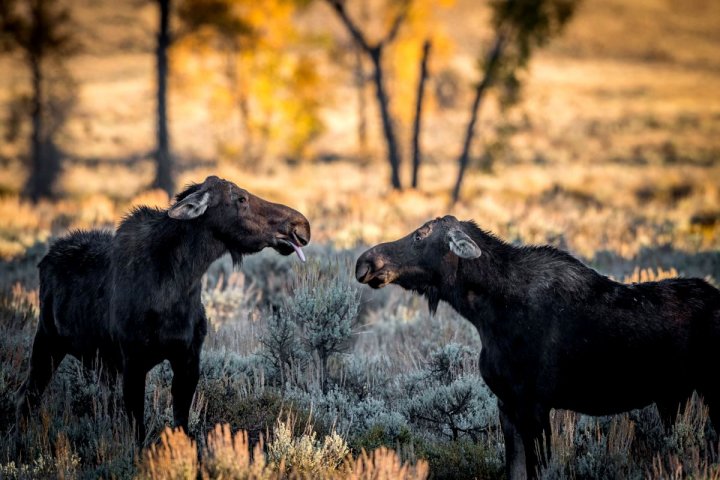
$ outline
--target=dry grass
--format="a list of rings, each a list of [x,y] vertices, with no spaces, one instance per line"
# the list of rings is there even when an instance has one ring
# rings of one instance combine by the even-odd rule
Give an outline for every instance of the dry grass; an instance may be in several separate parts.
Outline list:
[[[680,480],[688,478],[700,478],[706,480],[720,480],[720,466],[716,464],[708,464],[707,460],[700,457],[699,453],[695,453],[692,460],[692,466],[688,470],[677,456],[671,456],[664,461],[659,457],[654,458],[652,472],[648,474],[648,478],[670,480]],[[690,473],[686,470],[697,472],[694,474]]]
[[[197,478],[198,469],[197,444],[180,429],[167,429],[161,434],[159,443],[151,446],[145,454],[145,460],[139,467],[138,478],[145,479],[170,480],[191,480]]]
[[[650,282],[679,277],[678,276],[678,272],[674,267],[667,270],[660,268],[656,270],[650,269],[643,269],[636,267],[632,274],[626,276],[623,280],[624,283],[629,283]]]
[[[428,219],[449,213],[464,219],[474,218],[481,226],[509,239],[532,243],[555,243],[587,257],[600,250],[613,250],[628,258],[644,247],[671,244],[678,249],[693,251],[718,249],[720,243],[720,167],[662,166],[631,167],[619,165],[542,165],[526,164],[498,166],[494,175],[472,173],[467,180],[463,202],[450,207],[448,166],[433,164],[424,167],[422,191],[387,192],[384,165],[364,167],[347,162],[276,168],[272,173],[247,172],[228,165],[184,172],[179,184],[203,180],[207,174],[214,173],[234,181],[261,196],[291,205],[307,215],[313,226],[313,241],[347,247],[360,243],[368,244],[398,238]],[[0,256],[6,258],[18,255],[36,241],[42,241],[67,229],[115,225],[132,205],[145,204],[166,208],[168,200],[164,193],[156,191],[140,193],[143,189],[142,179],[136,177],[114,178],[115,188],[129,193],[116,199],[96,193],[95,181],[114,174],[101,167],[94,171],[84,171],[89,191],[53,204],[42,203],[35,207],[11,195],[0,198]]]
[[[262,440],[252,447],[249,442],[247,432],[241,430],[232,435],[229,425],[218,425],[208,436],[206,454],[203,469],[203,478],[265,479],[272,477],[273,471],[266,463],[264,454]]]
[[[640,473],[632,463],[633,456],[648,449],[648,417],[636,411],[606,418],[590,419],[569,411],[555,411],[551,417],[552,425],[552,435],[550,441],[552,455],[541,472],[540,478],[622,478],[628,476],[635,478],[641,473],[645,478],[678,480],[687,478],[720,479],[720,467],[717,463],[717,445],[705,437],[709,409],[696,397],[692,397],[678,414],[670,433],[662,442],[651,447],[652,461],[645,464],[646,471]]]
[[[262,440],[253,446],[249,443],[247,431],[239,431],[232,435],[229,425],[217,425],[207,436],[207,447],[203,450],[202,462],[198,461],[196,443],[180,430],[167,429],[162,433],[159,443],[150,447],[145,453],[139,468],[138,479],[166,480],[191,480],[197,478],[199,472],[202,479],[245,479],[249,480],[302,479],[397,480],[422,480],[428,477],[429,471],[427,462],[421,460],[415,466],[402,462],[397,453],[384,447],[369,453],[362,450],[357,458],[350,456],[343,462],[331,467],[327,465],[306,465],[286,466],[284,457],[277,463],[268,463],[265,457]],[[269,449],[272,457],[273,446],[271,442]],[[302,443],[304,438],[295,439]]]
[[[350,470],[347,476],[343,477],[352,480],[400,480],[423,479],[427,478],[429,474],[428,462],[420,461],[415,465],[403,464],[395,452],[384,447],[382,447],[369,454],[363,450],[357,459],[349,463]]]

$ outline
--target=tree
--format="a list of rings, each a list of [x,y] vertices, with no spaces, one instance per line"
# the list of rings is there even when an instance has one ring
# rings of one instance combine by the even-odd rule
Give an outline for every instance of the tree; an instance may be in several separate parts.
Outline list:
[[[476,86],[474,99],[471,108],[470,119],[467,126],[463,144],[463,148],[458,160],[459,168],[458,175],[452,195],[453,202],[457,202],[459,198],[461,185],[468,162],[480,106],[485,93],[494,78],[496,68],[500,60],[506,40],[505,32],[498,32],[492,48],[488,54],[485,63],[484,69],[485,74],[481,82]]]
[[[488,89],[500,80],[506,86],[504,104],[516,101],[520,84],[518,73],[526,67],[534,49],[543,46],[552,38],[560,33],[575,11],[579,0],[500,0],[492,3],[493,16],[492,21],[495,32],[495,38],[483,62],[483,79],[475,86],[475,93],[467,126],[462,149],[458,161],[459,168],[458,175],[452,195],[453,202],[457,202],[465,172],[468,165],[478,116],[482,101]]]
[[[167,83],[169,74],[168,51],[172,41],[170,31],[171,0],[156,0],[159,9],[157,39],[155,52],[156,66],[156,82],[157,87],[156,96],[156,149],[155,153],[156,163],[156,174],[153,183],[153,187],[162,189],[172,196],[174,192],[173,160],[171,154],[167,115]]]
[[[365,87],[367,80],[363,63],[362,52],[360,48],[356,46],[354,48],[354,86],[356,89],[358,105],[358,123],[357,127],[358,145],[364,151],[367,147],[367,110],[366,91]]]
[[[74,99],[69,88],[60,97],[52,95],[50,91],[48,78],[50,69],[54,67],[60,78],[53,84],[71,88],[73,84],[68,72],[63,68],[63,61],[78,51],[79,46],[71,30],[71,18],[68,9],[51,0],[30,0],[26,2],[15,0],[0,0],[0,50],[8,51],[19,50],[31,76],[30,114],[32,121],[30,144],[30,172],[23,193],[33,201],[53,196],[53,188],[60,170],[62,154],[55,143],[56,134],[64,122]]]
[[[157,92],[156,99],[157,117],[156,138],[156,174],[153,184],[154,188],[161,188],[171,195],[174,190],[174,164],[169,139],[167,104],[168,80],[170,72],[168,57],[168,52],[175,42],[181,38],[201,31],[206,25],[217,29],[225,38],[248,31],[246,25],[232,15],[231,2],[224,0],[183,0],[176,8],[180,26],[171,32],[172,0],[154,0],[157,4],[159,14],[155,55],[156,59]]]
[[[385,75],[383,67],[383,56],[386,47],[394,41],[407,15],[412,0],[401,0],[396,14],[390,24],[390,28],[384,36],[378,41],[371,43],[355,22],[350,17],[345,6],[345,0],[326,0],[336,13],[358,47],[371,61],[373,68],[372,76],[375,87],[376,98],[380,112],[384,136],[386,141],[388,161],[391,167],[391,184],[394,189],[401,189],[400,168],[401,160],[394,121],[390,111],[389,100],[385,84]]]
[[[197,52],[203,52],[205,58],[220,54],[225,67],[219,74],[216,66],[209,63],[206,69],[194,67],[192,73],[184,72],[185,87],[200,83],[205,90],[212,82],[212,113],[224,130],[221,146],[224,153],[242,158],[245,166],[257,166],[270,153],[280,154],[292,161],[307,157],[311,142],[324,128],[320,114],[321,101],[326,95],[322,88],[323,80],[317,72],[316,61],[306,48],[318,43],[318,38],[300,32],[295,25],[295,15],[304,5],[302,1],[274,0],[184,0],[178,12],[184,34],[182,40],[174,47],[173,59],[182,71],[182,61],[194,59]],[[233,127],[235,118],[239,119],[239,129]],[[242,139],[239,147],[233,143],[236,138]]]
[[[413,128],[412,144],[413,158],[412,183],[412,188],[417,188],[418,184],[418,177],[421,160],[420,143],[419,139],[420,135],[422,110],[426,80],[428,76],[428,69],[427,67],[431,44],[430,40],[426,40],[423,45],[423,52],[421,62],[418,84],[415,117]]]

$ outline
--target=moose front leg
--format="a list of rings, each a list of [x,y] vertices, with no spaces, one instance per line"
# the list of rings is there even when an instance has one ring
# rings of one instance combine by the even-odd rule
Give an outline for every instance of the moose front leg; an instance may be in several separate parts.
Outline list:
[[[549,410],[537,406],[530,408],[512,408],[498,400],[501,422],[506,448],[506,474],[510,480],[532,478],[536,478],[538,466],[543,455],[549,458],[550,454],[550,429]]]
[[[51,379],[52,374],[66,355],[65,345],[62,339],[55,335],[47,333],[44,328],[40,326],[34,340],[32,350],[28,375],[21,385],[16,395],[16,426],[19,430],[21,424],[26,421],[31,411],[35,410],[40,402],[41,397]]]
[[[200,362],[200,351],[195,352],[188,352],[183,356],[179,356],[171,360],[171,364],[173,371],[172,391],[173,401],[174,425],[177,427],[182,427],[186,433],[189,433],[189,414],[192,401],[199,380]]]
[[[519,430],[523,440],[525,452],[526,467],[528,478],[537,478],[538,470],[544,457],[550,459],[551,451],[550,446],[551,436],[550,417],[549,410],[536,405],[527,411],[521,413],[519,417]]]
[[[498,405],[500,416],[500,421],[503,432],[505,447],[505,455],[506,475],[509,480],[525,480],[527,477],[526,470],[525,451],[522,437],[514,419],[502,401],[498,400]]]

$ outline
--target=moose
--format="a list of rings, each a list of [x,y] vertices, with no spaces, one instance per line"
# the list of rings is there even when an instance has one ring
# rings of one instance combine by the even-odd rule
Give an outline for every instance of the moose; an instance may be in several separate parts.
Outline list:
[[[229,181],[211,175],[202,184],[193,184],[177,195],[175,203],[167,210],[144,207],[136,208],[121,222],[114,236],[110,231],[75,231],[56,241],[39,264],[40,290],[39,324],[33,343],[28,376],[18,391],[17,414],[18,425],[37,404],[55,369],[68,353],[90,367],[98,359],[106,371],[122,373],[122,394],[129,418],[134,421],[136,441],[141,444],[145,440],[144,407],[146,374],[154,366],[167,359],[173,370],[172,388],[174,424],[188,430],[189,409],[199,378],[201,349],[207,330],[207,321],[201,299],[201,278],[211,263],[228,251],[237,265],[243,256],[270,247],[283,255],[297,254],[304,261],[302,249],[310,241],[310,224],[302,214],[286,206],[261,199]]]
[[[475,223],[446,216],[428,222],[404,238],[370,248],[357,259],[356,280],[376,289],[392,283],[425,296],[433,313],[442,299],[476,327],[481,337],[480,371],[485,382],[497,398],[506,449],[506,471],[509,479],[536,477],[540,450],[549,455],[550,409],[566,409],[597,416],[615,414],[655,403],[667,428],[680,408],[695,391],[705,399],[714,429],[720,433],[720,374],[715,367],[720,363],[720,291],[701,279],[676,279],[623,285],[602,275],[568,254],[550,246],[514,246],[479,228]]]

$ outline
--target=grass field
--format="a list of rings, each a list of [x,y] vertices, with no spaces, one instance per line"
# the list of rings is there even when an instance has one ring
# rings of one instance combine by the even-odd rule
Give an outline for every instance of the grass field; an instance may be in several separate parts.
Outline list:
[[[117,388],[108,387],[72,359],[64,360],[36,420],[14,444],[14,394],[25,374],[38,306],[36,265],[51,239],[75,228],[112,227],[137,203],[168,207],[165,193],[148,189],[153,177],[153,84],[152,43],[144,29],[154,21],[152,8],[136,8],[140,21],[133,23],[134,8],[84,0],[73,0],[78,22],[94,41],[70,66],[79,84],[77,104],[60,141],[70,155],[58,184],[59,199],[32,204],[19,197],[25,177],[22,140],[0,142],[0,443],[0,478],[271,478],[276,477],[401,478],[502,478],[503,447],[494,400],[478,373],[479,336],[470,324],[446,307],[431,317],[423,300],[392,288],[376,293],[357,287],[352,274],[354,261],[365,246],[400,237],[428,219],[448,213],[477,222],[510,242],[549,243],[570,251],[601,272],[623,281],[640,281],[677,275],[703,277],[717,286],[720,281],[720,2],[695,0],[679,3],[662,0],[585,0],[565,33],[531,60],[522,102],[504,116],[492,100],[482,112],[473,158],[459,204],[449,203],[479,51],[488,44],[487,11],[472,0],[459,0],[436,17],[454,46],[437,66],[462,78],[455,106],[443,108],[431,97],[422,139],[425,155],[418,190],[392,191],[373,104],[369,109],[370,146],[361,150],[356,141],[357,108],[349,73],[325,58],[327,105],[322,106],[325,132],[313,142],[310,157],[293,163],[274,153],[259,164],[244,164],[221,144],[225,126],[213,116],[211,94],[179,73],[171,81],[171,134],[180,167],[178,185],[218,174],[265,198],[293,206],[307,215],[313,228],[307,268],[268,252],[246,259],[241,270],[228,276],[227,260],[210,269],[203,296],[212,327],[202,359],[202,376],[191,414],[193,441],[180,434],[161,433],[171,418],[169,365],[158,366],[149,376],[146,416],[152,449],[135,452]],[[692,403],[671,432],[663,432],[654,407],[610,418],[593,418],[555,411],[554,455],[540,476],[544,478],[719,478],[717,431],[713,432],[701,401]],[[356,307],[341,353],[332,357],[327,372],[321,373],[316,350],[308,345],[308,326],[291,322],[300,316],[298,293],[311,286],[319,306],[336,298]],[[5,105],[26,86],[26,76],[12,57],[0,58],[0,104]],[[325,28],[339,39],[344,33],[327,9],[316,4],[296,20],[303,29]],[[391,81],[389,88],[398,103],[415,89]],[[269,338],[285,328],[297,342],[274,346]],[[408,157],[409,125],[399,113],[400,141]],[[280,348],[293,362],[277,364]],[[204,451],[200,465],[188,452]],[[262,436],[265,448],[250,455]],[[402,172],[407,184],[409,169],[407,158]]]

